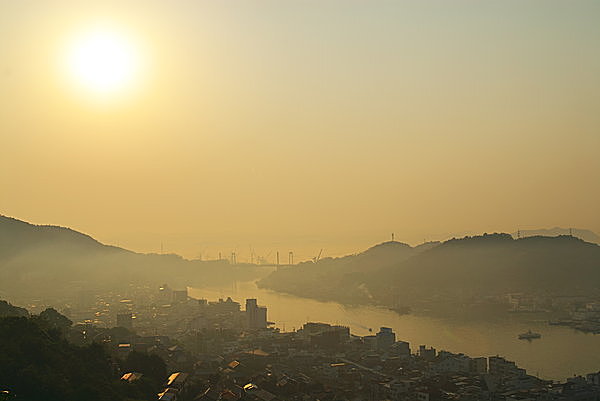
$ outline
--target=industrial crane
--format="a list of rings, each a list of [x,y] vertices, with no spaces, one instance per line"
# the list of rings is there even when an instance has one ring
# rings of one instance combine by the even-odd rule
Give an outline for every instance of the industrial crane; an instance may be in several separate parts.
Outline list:
[[[313,258],[313,262],[316,263],[319,261],[323,251],[323,249],[321,249],[319,253],[316,257]]]

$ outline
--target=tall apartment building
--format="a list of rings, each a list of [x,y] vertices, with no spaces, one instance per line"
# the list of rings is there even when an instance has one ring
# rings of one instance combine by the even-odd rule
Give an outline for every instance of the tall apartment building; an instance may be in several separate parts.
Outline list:
[[[246,307],[245,311],[246,315],[248,328],[253,329],[259,329],[267,327],[267,307],[259,306],[256,299],[246,299]]]

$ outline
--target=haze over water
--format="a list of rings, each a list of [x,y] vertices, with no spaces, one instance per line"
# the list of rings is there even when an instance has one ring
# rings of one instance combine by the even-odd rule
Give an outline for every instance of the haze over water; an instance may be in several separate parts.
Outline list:
[[[510,391],[521,391],[523,372],[508,363],[485,371],[478,361],[417,355],[388,362],[389,376],[406,383],[380,383],[381,373],[364,368],[347,375],[348,363],[380,364],[391,353],[408,354],[384,333],[377,338],[377,356],[369,343],[350,343],[345,329],[320,332],[322,353],[300,363],[288,354],[246,373],[248,348],[283,341],[293,350],[312,350],[317,343],[270,329],[262,307],[205,306],[189,299],[181,288],[191,287],[190,296],[212,300],[230,296],[243,306],[246,298],[256,298],[276,327],[289,332],[310,321],[349,326],[354,335],[367,335],[389,326],[416,351],[421,344],[474,357],[502,355],[538,377],[556,380],[591,373],[586,384],[549,384],[531,377],[531,398],[581,397],[583,387],[600,400],[600,334],[600,318],[600,56],[600,0],[253,0],[105,0],[98,2],[55,0],[51,1],[0,1],[0,361],[0,394],[15,400],[156,399],[159,390],[181,401],[203,399],[216,391],[297,393],[283,399],[371,399],[439,397],[502,398]],[[178,389],[163,389],[167,373],[127,360],[139,350],[160,354],[155,363],[190,377],[167,382]],[[100,331],[110,359],[72,357],[94,347],[92,331]],[[206,355],[238,360],[240,369],[217,366],[206,378]],[[523,342],[517,336],[531,329],[542,338]],[[340,349],[357,360],[337,366]],[[471,376],[460,384],[448,378],[459,373]],[[547,324],[550,315],[573,328]],[[91,383],[97,398],[82,395]],[[288,376],[289,372],[310,376],[310,380]],[[161,335],[161,341],[147,341],[150,334]]]
[[[268,319],[275,323],[275,327],[288,331],[300,328],[307,321],[328,323],[349,326],[354,335],[368,335],[377,332],[381,326],[392,327],[396,333],[397,340],[409,341],[413,353],[422,344],[457,353],[461,352],[473,357],[499,355],[515,361],[529,373],[545,379],[563,380],[576,374],[584,374],[597,371],[600,364],[600,355],[596,350],[600,349],[600,335],[585,334],[566,327],[551,326],[534,315],[513,315],[491,320],[458,320],[409,315],[400,315],[388,310],[369,306],[349,307],[333,302],[322,302],[258,288],[254,282],[240,282],[233,286],[201,288],[190,288],[189,295],[195,298],[205,298],[211,301],[230,296],[244,306],[245,298],[257,298],[260,305],[268,306]],[[517,335],[529,329],[541,333],[543,338],[531,342],[517,339]]]

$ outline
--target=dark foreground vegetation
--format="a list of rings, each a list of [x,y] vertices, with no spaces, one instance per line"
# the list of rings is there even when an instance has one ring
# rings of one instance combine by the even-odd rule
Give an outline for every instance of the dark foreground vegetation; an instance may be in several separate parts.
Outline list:
[[[71,321],[51,308],[36,316],[23,316],[22,309],[5,303],[1,303],[3,313],[0,317],[0,386],[0,400],[29,401],[126,401],[155,399],[166,375],[165,363],[158,357],[134,352],[130,353],[124,361],[110,357],[100,342],[84,346],[78,346],[66,341]],[[120,379],[121,374],[130,371],[144,373],[141,379],[133,383],[129,383]]]

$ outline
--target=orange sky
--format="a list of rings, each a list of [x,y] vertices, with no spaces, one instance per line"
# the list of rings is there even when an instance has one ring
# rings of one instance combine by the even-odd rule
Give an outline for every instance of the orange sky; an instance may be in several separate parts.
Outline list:
[[[559,226],[588,228],[600,232],[600,23],[600,3],[593,1],[378,1],[145,1],[106,1],[93,5],[82,2],[1,2],[0,14],[0,213],[37,223],[70,226],[106,242],[141,251],[158,251],[162,242],[165,250],[191,257],[214,257],[237,250],[240,261],[248,258],[251,249],[264,256],[295,250],[298,260],[313,256],[323,247],[327,256],[353,252],[389,238],[392,231],[398,240],[414,244],[456,233],[473,233]],[[116,30],[135,51],[138,63],[135,80],[117,93],[101,97],[79,85],[64,63],[69,45],[98,24]]]

